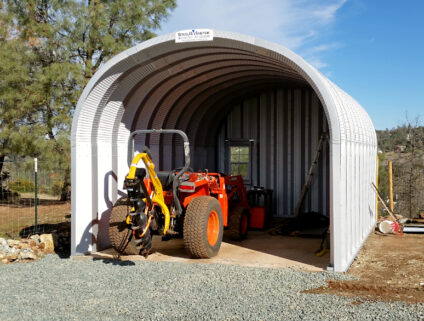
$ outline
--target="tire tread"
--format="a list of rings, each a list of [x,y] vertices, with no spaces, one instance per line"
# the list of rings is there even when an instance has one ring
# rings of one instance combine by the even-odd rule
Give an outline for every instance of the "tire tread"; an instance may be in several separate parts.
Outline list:
[[[232,210],[230,214],[228,228],[228,234],[231,239],[239,241],[244,239],[246,238],[248,233],[246,231],[246,234],[241,234],[241,224],[242,216],[245,215],[249,215],[244,213],[248,210],[247,209],[241,206],[235,206]]]
[[[200,196],[193,199],[188,206],[185,216],[184,223],[184,245],[187,251],[192,257],[199,258],[209,258],[217,254],[213,250],[211,253],[211,248],[205,245],[207,236],[204,230],[206,224],[209,217],[210,207],[212,206],[221,213],[219,213],[221,223],[220,232],[220,236],[216,242],[220,244],[214,245],[219,249],[222,238],[222,211],[219,203],[215,198],[208,196]]]
[[[135,245],[135,242],[132,234],[132,230],[127,228],[125,220],[127,216],[128,210],[128,201],[126,197],[123,197],[118,200],[113,207],[111,213],[109,221],[109,235],[110,241],[114,249],[121,254],[128,255],[138,255],[140,251],[139,247]]]

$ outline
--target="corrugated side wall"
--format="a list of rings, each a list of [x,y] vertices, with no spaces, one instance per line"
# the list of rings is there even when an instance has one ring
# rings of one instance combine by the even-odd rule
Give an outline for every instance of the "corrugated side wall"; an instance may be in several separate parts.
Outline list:
[[[273,190],[274,208],[274,216],[283,217],[292,216],[295,206],[308,171],[315,155],[321,133],[328,130],[327,120],[320,102],[313,90],[309,88],[283,89],[269,90],[263,93],[243,100],[238,104],[229,106],[230,112],[217,137],[217,157],[218,169],[223,172],[228,172],[228,163],[227,158],[229,141],[251,141],[252,151],[251,159],[252,163],[252,185],[265,187]],[[329,144],[325,144],[311,189],[307,196],[303,207],[303,211],[315,211],[329,216]]]

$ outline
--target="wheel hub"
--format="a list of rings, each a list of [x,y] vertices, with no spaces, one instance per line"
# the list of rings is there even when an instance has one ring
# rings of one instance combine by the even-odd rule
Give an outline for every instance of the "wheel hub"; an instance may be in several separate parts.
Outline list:
[[[210,212],[207,225],[207,236],[208,242],[210,246],[214,246],[216,244],[219,234],[219,217],[217,212],[213,210],[213,211]]]

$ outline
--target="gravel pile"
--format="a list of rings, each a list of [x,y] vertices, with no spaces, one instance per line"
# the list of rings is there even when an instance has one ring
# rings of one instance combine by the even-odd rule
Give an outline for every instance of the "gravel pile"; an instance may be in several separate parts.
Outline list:
[[[307,294],[299,293],[303,290],[325,285],[328,278],[346,279],[347,276],[327,272],[317,273],[304,272],[292,269],[266,269],[210,264],[191,264],[141,261],[133,262],[124,262],[108,260],[84,260],[62,259],[54,255],[48,255],[42,260],[29,264],[13,264],[0,266],[0,320],[216,320],[396,320],[424,320],[424,305],[410,305],[399,303],[366,302],[358,305],[352,304],[354,300],[336,296]]]

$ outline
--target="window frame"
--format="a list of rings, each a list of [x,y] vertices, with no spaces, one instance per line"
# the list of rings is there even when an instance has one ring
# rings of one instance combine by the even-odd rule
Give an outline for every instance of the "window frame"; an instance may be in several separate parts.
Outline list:
[[[226,147],[227,160],[226,164],[227,168],[227,172],[230,176],[231,174],[231,165],[234,164],[246,164],[247,162],[248,168],[248,177],[243,177],[243,180],[246,185],[251,185],[252,179],[252,173],[253,165],[252,167],[253,155],[253,141],[251,140],[227,140],[227,149]],[[248,161],[246,162],[232,162],[231,159],[231,147],[248,147]]]

